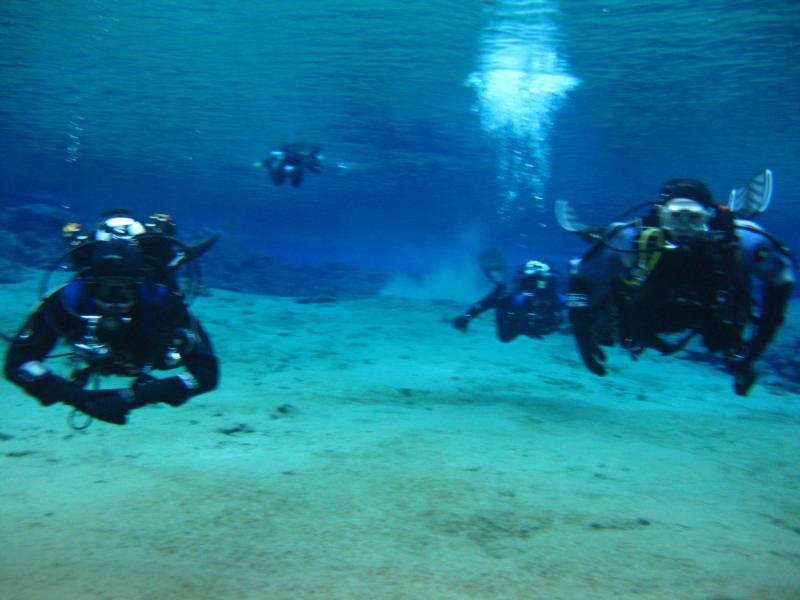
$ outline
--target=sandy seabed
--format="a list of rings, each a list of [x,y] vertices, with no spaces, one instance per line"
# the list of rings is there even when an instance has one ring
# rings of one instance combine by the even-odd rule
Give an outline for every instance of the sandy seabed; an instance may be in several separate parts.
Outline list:
[[[5,380],[0,385],[4,413],[0,433],[0,535],[0,599],[185,599],[366,600],[437,599],[800,599],[800,396],[761,384],[746,399],[733,395],[730,378],[711,364],[647,353],[635,363],[621,350],[610,350],[610,376],[597,379],[581,366],[571,338],[561,334],[503,344],[495,339],[491,315],[475,320],[466,335],[449,326],[462,304],[388,297],[312,303],[214,290],[192,306],[212,337],[222,365],[221,388],[176,409],[161,405],[136,411],[124,428],[95,422],[83,433],[68,428],[66,406],[43,407]],[[3,331],[15,330],[35,302],[34,283],[0,286]]]

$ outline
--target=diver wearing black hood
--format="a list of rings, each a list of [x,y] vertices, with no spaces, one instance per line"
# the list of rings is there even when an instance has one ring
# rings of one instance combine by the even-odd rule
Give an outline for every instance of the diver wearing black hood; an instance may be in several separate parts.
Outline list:
[[[540,261],[530,260],[520,269],[514,290],[510,292],[503,280],[496,278],[494,290],[485,297],[468,308],[465,312],[454,319],[453,326],[463,332],[467,331],[470,320],[490,309],[494,309],[498,339],[502,342],[510,342],[520,335],[539,338],[555,331],[561,322],[563,307],[557,291],[557,280],[548,264]]]
[[[131,240],[115,239],[107,241],[95,241],[85,247],[87,266],[68,283],[46,297],[12,340],[5,362],[5,376],[46,406],[62,402],[89,416],[115,424],[125,424],[129,411],[157,402],[178,406],[191,397],[215,389],[218,378],[218,366],[207,335],[199,323],[188,311],[181,298],[165,286],[153,282],[144,267],[141,251]],[[53,372],[44,364],[51,350],[60,339],[71,347],[73,357],[81,363],[67,379]],[[135,378],[130,387],[114,389],[85,389],[91,378],[112,375]],[[166,370],[183,367],[184,371],[175,376],[159,379],[150,374],[153,370]]]
[[[726,207],[716,204],[706,184],[694,179],[672,179],[663,184],[649,214],[643,218],[602,228],[589,228],[579,231],[597,243],[581,259],[573,261],[568,296],[569,312],[579,352],[587,368],[597,375],[605,375],[605,355],[599,345],[619,343],[635,356],[649,346],[667,354],[677,351],[696,333],[709,351],[722,353],[735,379],[734,388],[737,394],[746,396],[757,377],[752,365],[764,351],[783,321],[785,310],[794,281],[794,265],[788,250],[775,238],[754,223],[739,219]],[[676,342],[668,342],[660,335],[688,331],[688,335]],[[746,341],[745,334],[748,327],[753,330]],[[759,317],[753,317],[755,307]]]
[[[217,233],[200,240],[187,243],[176,239],[177,227],[172,217],[165,213],[154,213],[145,220],[140,222],[128,209],[115,208],[102,213],[94,229],[86,230],[78,223],[68,223],[62,227],[62,237],[68,249],[68,256],[73,266],[78,269],[85,268],[91,259],[94,241],[129,240],[139,248],[144,262],[143,267],[149,271],[149,277],[154,281],[168,286],[172,291],[181,292],[177,274],[179,268],[183,266],[196,268],[194,261],[211,249],[219,237]]]

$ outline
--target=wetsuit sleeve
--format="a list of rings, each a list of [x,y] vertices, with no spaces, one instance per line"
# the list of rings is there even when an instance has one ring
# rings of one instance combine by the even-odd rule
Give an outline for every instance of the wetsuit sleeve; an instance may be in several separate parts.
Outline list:
[[[177,376],[160,379],[154,379],[136,384],[132,387],[136,397],[135,405],[141,405],[162,402],[175,406],[184,404],[189,398],[215,389],[218,382],[218,363],[207,334],[197,320],[190,314],[181,301],[174,306],[176,320],[173,331],[174,340],[179,341],[185,372]]]
[[[44,364],[45,358],[55,344],[59,336],[53,325],[60,316],[58,296],[54,295],[46,299],[26,321],[12,341],[6,355],[5,374],[8,379],[21,387],[30,395],[38,399],[45,407],[60,401],[70,404],[78,403],[84,390],[77,384],[52,373]]]
[[[792,285],[780,285],[765,286],[762,292],[760,316],[757,321],[755,330],[747,345],[747,359],[752,363],[760,356],[769,344],[784,320],[785,310],[791,293]]]
[[[194,345],[184,358],[184,362],[188,371],[194,378],[198,385],[191,395],[204,393],[215,389],[218,383],[219,372],[218,361],[213,351],[209,337],[202,326],[195,318],[190,316],[192,327],[196,337]]]
[[[796,265],[786,249],[759,228],[751,223],[749,229],[737,228],[740,248],[740,265],[747,277],[754,277],[762,282],[767,286],[793,285],[795,281],[795,273]]]
[[[594,324],[598,308],[590,305],[589,300],[592,290],[588,283],[574,273],[570,280],[570,289],[568,295],[568,307],[569,317],[578,349],[583,362],[588,369],[595,374],[601,376],[606,375],[606,369],[603,364],[605,360],[605,356],[595,339],[594,332]]]
[[[606,374],[605,355],[595,339],[594,330],[595,321],[605,306],[615,280],[623,274],[633,255],[616,251],[611,248],[629,248],[636,231],[635,227],[624,227],[608,238],[608,247],[601,244],[595,245],[581,260],[572,261],[567,299],[569,315],[578,349],[585,366],[593,373],[601,376]]]
[[[55,344],[57,337],[56,332],[51,328],[45,315],[48,306],[46,301],[40,305],[33,314],[29,316],[10,344],[6,357],[5,372],[6,377],[16,383],[20,383],[18,379],[19,369],[24,363],[31,361],[43,361],[47,354]]]
[[[504,285],[498,285],[492,292],[479,301],[470,306],[463,314],[470,318],[474,318],[486,311],[493,308],[496,308],[499,304],[500,299],[506,296],[507,292]]]
[[[760,298],[758,296],[759,315],[754,332],[748,344],[748,358],[752,362],[764,351],[783,321],[790,294],[795,282],[795,266],[788,252],[774,240],[764,234],[754,231],[739,231],[742,264],[746,276],[754,277],[761,282]]]
[[[498,284],[494,290],[484,298],[470,306],[465,312],[458,316],[453,321],[453,326],[460,331],[465,332],[471,319],[490,309],[499,306],[500,301],[508,295],[504,284]]]

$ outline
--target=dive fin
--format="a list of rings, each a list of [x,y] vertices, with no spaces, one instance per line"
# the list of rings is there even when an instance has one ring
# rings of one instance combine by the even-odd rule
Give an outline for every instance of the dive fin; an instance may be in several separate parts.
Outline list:
[[[576,213],[566,200],[557,199],[555,203],[555,212],[556,220],[562,228],[568,231],[578,233],[582,232],[587,227],[579,222]]]
[[[496,249],[488,249],[480,252],[479,259],[482,270],[491,283],[498,285],[504,285],[506,281],[506,274],[505,263],[502,254]]]
[[[566,200],[558,200],[555,203],[555,213],[556,219],[560,226],[567,231],[579,234],[588,241],[595,242],[603,238],[605,228],[600,226],[591,226],[581,223],[578,219],[575,211]]]
[[[747,186],[731,190],[728,201],[728,208],[737,218],[750,219],[764,212],[768,207],[771,201],[773,186],[773,177],[771,169],[767,169],[750,179]]]
[[[186,248],[186,260],[192,260],[198,258],[207,252],[216,242],[220,236],[217,232],[201,240],[188,244],[190,243],[185,244]]]

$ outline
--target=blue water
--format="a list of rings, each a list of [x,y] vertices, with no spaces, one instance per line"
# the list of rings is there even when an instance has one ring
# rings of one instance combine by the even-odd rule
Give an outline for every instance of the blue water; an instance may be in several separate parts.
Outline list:
[[[651,198],[661,181],[676,176],[703,178],[719,199],[767,166],[775,172],[776,190],[773,205],[760,221],[795,246],[800,219],[794,209],[800,189],[800,4],[793,0],[724,1],[526,0],[272,0],[268,2],[65,0],[44,2],[5,0],[0,10],[0,201],[5,206],[39,202],[70,206],[77,218],[91,222],[100,209],[123,205],[142,215],[155,210],[173,213],[186,232],[208,227],[239,237],[255,248],[300,263],[342,262],[420,272],[471,256],[487,244],[497,245],[513,256],[567,256],[582,249],[580,242],[558,230],[551,212],[555,199],[569,199],[587,220],[604,220],[632,204]],[[324,174],[307,176],[303,189],[275,188],[253,164],[286,140],[321,143],[327,160]]]

